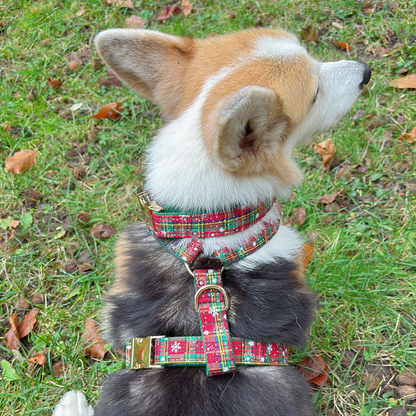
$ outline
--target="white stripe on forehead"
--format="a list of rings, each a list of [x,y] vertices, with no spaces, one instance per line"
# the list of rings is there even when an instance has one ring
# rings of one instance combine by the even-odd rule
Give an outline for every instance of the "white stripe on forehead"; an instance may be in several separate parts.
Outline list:
[[[264,57],[275,58],[290,57],[296,55],[307,55],[307,51],[304,47],[300,45],[296,38],[293,37],[289,38],[280,38],[269,36],[265,36],[256,41],[255,46],[256,48],[254,52],[254,57]]]

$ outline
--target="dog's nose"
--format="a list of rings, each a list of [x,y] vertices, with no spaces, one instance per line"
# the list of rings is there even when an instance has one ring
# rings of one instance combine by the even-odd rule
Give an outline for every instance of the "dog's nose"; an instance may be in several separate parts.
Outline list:
[[[363,67],[363,78],[361,83],[360,86],[362,88],[369,83],[371,76],[371,68],[366,64],[364,62],[360,62],[360,63]]]

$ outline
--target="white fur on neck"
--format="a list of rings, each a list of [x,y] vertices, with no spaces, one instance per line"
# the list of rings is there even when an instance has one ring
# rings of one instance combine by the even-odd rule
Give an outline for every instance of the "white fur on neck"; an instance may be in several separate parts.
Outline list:
[[[254,205],[260,200],[276,198],[289,195],[290,190],[287,186],[283,188],[276,177],[239,177],[227,172],[214,162],[207,154],[202,138],[200,122],[202,107],[209,92],[214,85],[242,64],[223,70],[214,76],[208,79],[195,103],[191,106],[177,119],[172,121],[162,128],[151,144],[148,151],[147,164],[147,175],[146,187],[152,197],[160,205],[173,206],[183,209],[223,210],[236,205],[246,206]]]

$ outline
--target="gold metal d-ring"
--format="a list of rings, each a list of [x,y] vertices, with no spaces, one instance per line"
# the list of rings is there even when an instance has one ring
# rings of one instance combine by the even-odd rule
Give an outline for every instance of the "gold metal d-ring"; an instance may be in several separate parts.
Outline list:
[[[226,292],[223,287],[216,285],[206,285],[197,290],[195,294],[194,301],[194,308],[197,313],[199,309],[198,303],[200,295],[205,291],[210,289],[214,289],[217,290],[222,293],[222,294],[224,298],[226,311],[227,310],[229,309],[229,301],[228,296]]]

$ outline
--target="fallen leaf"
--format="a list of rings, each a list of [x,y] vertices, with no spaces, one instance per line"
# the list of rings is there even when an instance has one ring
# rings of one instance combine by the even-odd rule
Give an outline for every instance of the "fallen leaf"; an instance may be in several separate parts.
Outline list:
[[[21,322],[17,322],[17,316],[15,312],[10,316],[9,321],[11,326],[8,332],[6,333],[5,338],[7,342],[7,347],[12,350],[19,349],[20,347],[20,339],[28,335],[33,328],[36,322],[36,314],[38,313],[38,309],[36,308],[30,312],[26,314],[24,318]]]
[[[192,4],[187,0],[182,0],[181,6],[182,10],[183,13],[185,17],[188,17],[190,14],[192,10]]]
[[[319,35],[319,31],[314,29],[314,27],[313,26],[309,26],[305,28],[304,27],[302,34],[302,38],[306,41],[318,42]]]
[[[380,59],[384,57],[388,54],[389,50],[385,48],[380,45],[377,45],[374,50],[373,53],[376,58]]]
[[[101,119],[107,118],[112,120],[114,119],[118,119],[122,117],[120,113],[123,109],[122,107],[122,103],[118,103],[112,102],[114,103],[109,103],[103,106],[99,112],[90,118]]]
[[[314,152],[320,154],[323,158],[322,165],[325,170],[328,170],[330,166],[331,162],[335,155],[335,145],[330,138],[318,144],[313,148]]]
[[[325,363],[321,356],[315,355],[307,357],[298,364],[297,367],[300,374],[308,381],[317,385],[322,386],[328,378],[329,367]]]
[[[15,370],[9,362],[5,360],[1,360],[0,364],[2,368],[2,378],[3,378],[7,381],[15,381],[20,380],[20,378],[17,374]]]
[[[108,238],[112,237],[115,233],[115,230],[108,225],[104,224],[96,224],[91,228],[91,233],[94,237],[98,239],[103,238]]]
[[[166,20],[171,17],[171,16],[180,14],[182,12],[181,11],[180,7],[176,4],[172,6],[165,7],[157,18],[154,19],[157,21],[162,21]]]
[[[61,362],[58,362],[53,365],[52,370],[53,376],[56,378],[58,378],[63,375],[64,371],[65,370],[67,366]]]
[[[135,8],[134,7],[131,1],[132,0],[105,0],[105,3],[109,5],[113,5],[119,7],[131,9]]]
[[[82,61],[80,62],[79,60],[75,60],[73,61],[68,64],[68,68],[71,72],[75,72],[80,66],[82,62]]]
[[[306,219],[307,214],[306,213],[306,209],[302,207],[299,208],[294,210],[292,216],[294,223],[295,223],[300,226],[303,225]]]
[[[134,15],[130,17],[125,19],[125,24],[127,28],[141,29],[142,28],[148,23],[148,20],[141,19],[141,17],[136,15]]]
[[[340,48],[348,51],[352,51],[353,49],[353,47],[349,44],[345,42],[342,42],[332,41],[332,43]]]
[[[20,174],[24,172],[29,169],[36,164],[37,150],[23,150],[18,152],[17,152],[11,157],[7,157],[6,159],[5,172],[10,172],[14,174]]]
[[[400,137],[408,143],[411,144],[416,142],[416,127],[412,129],[410,133],[403,132]]]
[[[55,90],[59,90],[61,88],[62,84],[62,82],[58,80],[49,78],[47,78],[47,81],[50,87]]]
[[[47,360],[42,351],[41,351],[28,360],[29,363],[32,363],[37,364],[42,366],[46,364]]]
[[[86,319],[85,328],[82,337],[83,342],[87,344],[92,344],[86,348],[84,352],[84,356],[91,356],[91,357],[103,359],[107,351],[104,347],[106,343],[102,338],[99,333],[99,327],[97,323],[93,320],[89,318]]]
[[[396,79],[390,81],[390,86],[395,87],[393,88],[405,89],[409,88],[410,89],[416,89],[416,74],[410,74],[405,77]]]
[[[372,11],[371,2],[365,2],[362,9],[363,14],[367,16],[371,14]]]
[[[318,201],[323,204],[329,204],[333,202],[339,194],[339,192],[335,191],[335,192],[321,196]]]
[[[0,127],[4,130],[3,131],[7,133],[8,132],[12,129],[12,126],[6,123],[2,123],[1,125],[0,123]]]
[[[314,247],[312,244],[306,243],[304,244],[303,245],[303,258],[304,256],[303,264],[305,269],[313,257],[314,253]]]
[[[108,75],[107,81],[108,85],[111,85],[117,87],[121,87],[122,85],[121,81],[117,78],[115,74],[111,70],[107,70],[107,77]]]

